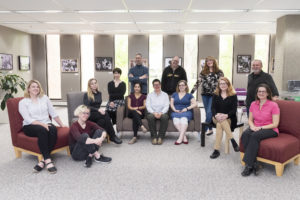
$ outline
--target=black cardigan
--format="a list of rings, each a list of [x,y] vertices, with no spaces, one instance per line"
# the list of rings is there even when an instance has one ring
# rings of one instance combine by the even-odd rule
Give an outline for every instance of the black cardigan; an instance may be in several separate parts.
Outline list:
[[[102,96],[101,92],[97,92],[96,94],[94,93],[95,102],[94,100],[93,102],[90,98],[89,100],[87,93],[84,94],[84,99],[83,97],[84,105],[86,105],[91,111],[92,112],[98,112],[98,110],[101,106],[102,102]]]
[[[120,83],[119,83],[118,87],[115,87],[115,85],[114,81],[110,81],[108,84],[109,101],[120,100],[124,100],[124,95],[126,91],[126,85],[123,81]]]
[[[220,96],[222,95],[215,95],[214,93],[212,101],[212,105],[211,109],[213,117],[218,113],[228,114],[228,117],[231,121],[231,129],[233,132],[237,125],[237,118],[236,114],[237,110],[237,95],[229,96],[226,98],[224,99]]]

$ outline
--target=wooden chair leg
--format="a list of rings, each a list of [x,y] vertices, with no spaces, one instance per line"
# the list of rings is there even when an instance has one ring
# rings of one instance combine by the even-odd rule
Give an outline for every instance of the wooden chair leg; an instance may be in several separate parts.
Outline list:
[[[43,161],[43,157],[42,154],[40,154],[37,156],[38,158],[39,163],[42,159]]]
[[[245,162],[243,162],[243,160],[244,154],[240,153],[240,159],[242,166],[245,166]]]
[[[294,161],[295,166],[296,165],[299,165],[300,159],[300,154]]]
[[[244,126],[241,126],[239,129],[239,140],[241,138],[244,128]]]
[[[107,138],[107,142],[109,145],[110,141],[110,137],[107,133],[106,140]]]
[[[229,149],[230,144],[230,140],[226,135],[225,140],[225,154],[229,154],[230,152],[230,147]]]
[[[70,150],[70,148],[68,146],[66,149],[68,157],[69,156],[71,155]]]
[[[16,157],[17,158],[21,158],[22,156],[22,151],[21,151],[15,147],[14,148],[15,153]]]
[[[282,176],[284,168],[284,165],[282,164],[276,164],[275,167],[277,177],[278,176]]]

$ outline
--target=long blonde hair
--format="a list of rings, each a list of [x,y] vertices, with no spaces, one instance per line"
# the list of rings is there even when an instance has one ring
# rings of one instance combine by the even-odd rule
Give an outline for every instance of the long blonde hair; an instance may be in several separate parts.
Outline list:
[[[220,71],[218,64],[215,58],[211,56],[207,56],[209,57],[206,57],[205,61],[205,65],[202,71],[201,72],[202,75],[208,75],[210,73],[209,66],[207,64],[208,61],[211,60],[213,61],[213,72],[216,73]]]
[[[214,93],[217,95],[220,95],[221,91],[220,86],[220,81],[223,81],[227,84],[228,88],[226,92],[228,96],[232,96],[236,94],[236,93],[230,82],[228,78],[224,77],[220,77],[219,81],[218,79],[218,84]]]
[[[96,83],[98,83],[97,79],[93,78],[91,78],[90,80],[89,78],[87,90],[88,99],[93,100],[91,101],[95,101],[94,95],[90,86],[92,81],[94,81],[95,79]],[[98,92],[98,88],[97,86],[97,90]]]
[[[38,80],[30,80],[27,85],[26,90],[24,92],[24,97],[26,98],[30,98],[29,89],[31,85],[31,84],[36,83],[38,86],[40,91],[38,96],[41,97],[43,97],[44,93],[44,92],[40,83]]]

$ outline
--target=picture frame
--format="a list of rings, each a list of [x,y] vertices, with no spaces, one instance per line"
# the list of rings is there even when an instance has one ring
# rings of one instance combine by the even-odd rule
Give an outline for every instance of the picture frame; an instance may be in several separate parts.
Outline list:
[[[171,64],[173,57],[165,57],[164,60],[164,66],[165,68],[171,65]],[[183,58],[179,57],[179,64],[177,65],[182,66],[182,59]]]
[[[130,68],[134,67],[136,65],[135,60],[136,59],[130,59],[130,63],[129,64]],[[148,67],[148,60],[145,58],[143,58],[142,61],[143,66]]]
[[[61,72],[66,73],[76,73],[80,70],[78,70],[78,66],[77,59],[61,59]]]
[[[30,69],[30,57],[28,56],[18,56],[19,66],[19,70],[24,71],[29,71]]]
[[[251,55],[237,55],[237,73],[250,73],[251,71]]]
[[[13,56],[12,54],[0,53],[0,70],[13,70]]]
[[[113,66],[113,58],[111,57],[95,57],[95,70],[98,71],[112,71],[114,67]]]

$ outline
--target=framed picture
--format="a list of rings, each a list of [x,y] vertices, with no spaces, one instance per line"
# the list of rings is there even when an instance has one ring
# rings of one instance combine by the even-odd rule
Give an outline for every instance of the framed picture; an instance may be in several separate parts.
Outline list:
[[[0,53],[0,70],[12,70],[13,68],[13,56],[12,54],[8,54]]]
[[[70,73],[71,72],[78,72],[78,68],[77,59],[61,59],[61,71],[64,72]]]
[[[200,64],[201,70],[204,68],[206,59],[200,59]]]
[[[143,58],[142,61],[143,66],[148,67],[148,60],[145,58]],[[134,67],[136,65],[135,60],[136,59],[130,59],[130,67]]]
[[[165,57],[164,67],[166,68],[166,67],[170,66],[172,61],[173,57]],[[179,64],[178,65],[182,66],[182,59],[183,58],[179,57]]]
[[[98,71],[112,71],[113,69],[113,58],[111,57],[96,57],[95,60],[95,70]]]
[[[237,73],[250,73],[251,69],[251,55],[238,55],[237,58]]]
[[[18,57],[19,63],[19,70],[23,71],[27,71],[30,70],[30,57],[28,56],[20,56]]]

